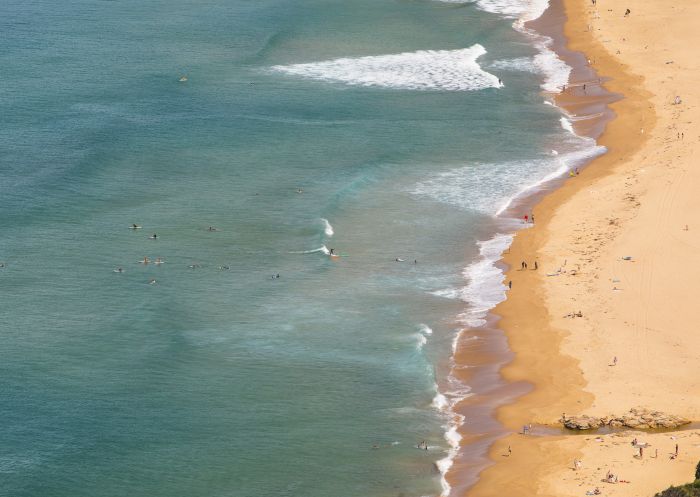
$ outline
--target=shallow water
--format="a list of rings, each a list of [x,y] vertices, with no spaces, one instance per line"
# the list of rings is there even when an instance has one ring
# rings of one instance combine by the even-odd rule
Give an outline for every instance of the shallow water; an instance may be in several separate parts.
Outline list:
[[[0,454],[1,496],[332,496],[438,495],[443,489],[435,464],[451,449],[444,435],[451,418],[434,399],[448,371],[453,339],[462,325],[480,317],[504,293],[489,258],[475,267],[480,247],[496,230],[495,214],[521,189],[566,166],[567,153],[587,155],[590,145],[562,129],[559,111],[542,103],[541,86],[549,74],[534,58],[539,53],[532,39],[511,26],[526,10],[514,4],[370,0],[152,1],[10,2],[0,18],[0,60],[6,73],[0,89],[0,223],[1,297],[3,305],[0,388],[3,394]],[[333,260],[317,249],[334,248],[342,257]],[[138,264],[144,257],[164,259],[164,265]],[[428,452],[413,448],[420,440],[428,441]]]

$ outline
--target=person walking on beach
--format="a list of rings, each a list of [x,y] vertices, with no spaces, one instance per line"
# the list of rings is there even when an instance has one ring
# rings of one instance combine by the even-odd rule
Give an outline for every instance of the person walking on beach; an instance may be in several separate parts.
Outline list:
[[[508,456],[510,457],[512,454],[512,450],[510,444],[508,447]]]
[[[512,280],[509,280],[508,286],[510,290],[511,288],[512,290]]]
[[[675,445],[675,451],[674,455],[677,457],[678,457],[679,449],[679,447],[677,443]]]
[[[538,264],[536,260],[534,263],[534,269],[537,270],[538,268]]]

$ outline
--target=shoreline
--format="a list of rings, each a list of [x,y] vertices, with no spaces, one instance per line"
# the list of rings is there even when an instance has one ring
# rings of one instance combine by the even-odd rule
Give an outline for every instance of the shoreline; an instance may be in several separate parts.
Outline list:
[[[532,384],[531,390],[497,409],[497,418],[504,428],[489,449],[490,466],[480,472],[477,483],[465,493],[471,496],[506,495],[580,495],[600,484],[600,476],[608,467],[632,477],[632,486],[609,486],[603,489],[609,495],[637,495],[641,485],[649,496],[673,484],[691,481],[694,464],[700,456],[700,443],[691,443],[700,432],[692,429],[658,433],[624,430],[611,434],[549,435],[545,437],[531,437],[517,434],[524,424],[554,425],[563,413],[607,415],[614,408],[621,414],[640,404],[697,419],[699,408],[692,398],[697,367],[686,366],[691,376],[670,395],[663,393],[664,378],[628,393],[623,385],[629,385],[629,372],[600,365],[600,351],[621,354],[627,362],[625,346],[631,337],[638,337],[639,326],[627,334],[630,318],[610,303],[610,276],[622,270],[614,265],[612,246],[624,238],[624,249],[645,243],[645,237],[629,233],[640,224],[642,196],[653,196],[669,173],[657,168],[648,179],[640,176],[647,171],[636,164],[652,154],[668,161],[667,169],[674,169],[674,153],[668,145],[676,133],[681,111],[671,112],[661,96],[648,90],[650,82],[632,71],[647,73],[644,59],[646,47],[637,46],[631,62],[620,58],[604,45],[611,42],[627,50],[631,34],[646,34],[639,27],[625,25],[619,7],[606,5],[597,8],[583,0],[563,0],[566,16],[564,27],[565,51],[585,53],[610,92],[624,95],[624,99],[606,103],[615,114],[597,140],[608,152],[594,159],[576,178],[562,180],[560,186],[544,194],[532,211],[538,220],[536,227],[517,231],[513,243],[501,261],[508,269],[504,281],[514,281],[506,300],[491,311],[506,337],[514,359],[500,370],[501,379],[510,385]],[[674,439],[682,439],[685,450],[673,465],[665,464],[666,455],[645,460],[632,458],[626,444],[640,436],[665,453]],[[591,95],[583,95],[573,72],[570,79],[576,91],[560,94],[555,102],[568,113],[579,114]],[[580,263],[577,272],[558,279],[544,276],[549,269],[567,264]],[[585,320],[565,321],[558,313],[584,306]],[[633,373],[662,376],[666,370],[647,372],[652,356],[646,351],[645,361]],[[631,7],[636,13],[660,10],[648,0],[640,0]],[[519,262],[539,259],[541,271],[519,271]],[[596,461],[595,465],[574,472],[572,460]],[[562,283],[580,271],[586,282]],[[691,395],[690,405],[676,405],[683,395]],[[616,194],[611,200],[596,193],[602,189]],[[658,210],[652,207],[642,214],[652,219]],[[618,334],[598,330],[603,322]],[[646,289],[650,303],[654,302],[654,288]],[[653,254],[655,264],[663,260],[663,255]],[[638,26],[649,28],[640,14]],[[686,339],[682,333],[673,334],[679,342]],[[590,205],[591,199],[610,206]],[[697,339],[688,338],[685,343],[694,346]],[[576,250],[571,249],[585,243],[593,244]],[[685,96],[695,87],[686,85]],[[584,231],[585,235],[574,235],[571,231]],[[695,121],[683,122],[689,129]],[[644,466],[654,464],[654,473]],[[687,1],[680,8],[692,8]],[[654,342],[658,347],[663,335]],[[637,282],[630,276],[629,285]]]
[[[450,495],[461,494],[477,483],[481,473],[495,462],[489,454],[495,442],[510,432],[495,413],[504,405],[512,403],[530,392],[534,386],[528,381],[511,381],[501,375],[500,370],[512,361],[514,356],[500,322],[503,317],[495,311],[511,297],[507,297],[505,301],[489,311],[482,326],[464,328],[461,332],[453,354],[454,366],[449,376],[454,376],[462,385],[469,385],[470,395],[453,405],[452,409],[456,417],[465,422],[457,423],[458,444],[460,451],[452,460],[452,464],[444,477],[450,489]],[[591,151],[597,147],[596,141],[614,116],[608,105],[622,98],[619,94],[612,93],[602,86],[597,84],[584,93],[581,88],[574,88],[559,94],[543,89],[543,97],[557,107],[560,115],[571,123],[574,134],[584,140],[592,140]],[[546,40],[551,40],[545,45],[571,68],[568,80],[583,81],[599,80],[597,74],[587,62],[584,53],[568,49],[563,31],[565,18],[562,0],[550,0],[550,5],[541,16],[516,29],[526,36],[534,36],[536,46]],[[518,238],[521,233],[532,231],[532,226],[522,226],[521,214],[531,212],[548,196],[566,184],[568,176],[564,173],[537,182],[510,200],[497,216],[502,229],[494,237],[483,243],[487,244],[501,237]],[[590,156],[584,156],[570,166],[582,169],[588,168],[601,154],[595,152]],[[512,251],[513,241],[495,263],[507,280],[508,263],[504,255]]]

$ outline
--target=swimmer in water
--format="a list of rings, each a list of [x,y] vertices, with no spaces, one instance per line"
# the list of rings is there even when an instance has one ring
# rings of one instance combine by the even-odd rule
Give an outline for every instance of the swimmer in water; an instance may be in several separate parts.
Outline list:
[[[149,258],[146,255],[143,260],[139,262],[145,265],[149,264],[150,262]]]
[[[135,224],[131,224],[133,225],[129,228],[133,229],[137,229],[141,227]]]
[[[154,262],[154,264],[161,264],[165,262],[163,261],[162,261],[161,257],[158,257]]]
[[[230,270],[230,266],[226,265],[221,265],[217,268],[220,270]]]
[[[148,283],[151,285],[156,284],[156,280],[157,279],[153,278],[151,279],[150,279]]]
[[[121,267],[119,267],[115,269],[114,272],[121,273],[123,273],[123,268]]]
[[[157,239],[157,234],[154,233],[151,237],[148,238],[153,239],[155,239],[153,240]]]

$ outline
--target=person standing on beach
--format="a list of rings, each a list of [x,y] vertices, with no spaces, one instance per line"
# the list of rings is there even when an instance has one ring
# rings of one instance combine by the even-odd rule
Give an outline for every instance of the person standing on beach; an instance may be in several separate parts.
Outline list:
[[[508,284],[510,290],[511,288],[512,290],[512,280],[510,280]]]
[[[534,263],[534,269],[537,270],[538,268],[538,264],[536,260]]]

